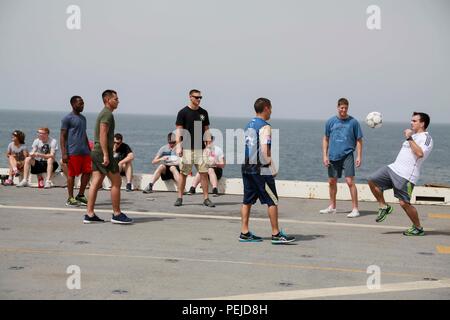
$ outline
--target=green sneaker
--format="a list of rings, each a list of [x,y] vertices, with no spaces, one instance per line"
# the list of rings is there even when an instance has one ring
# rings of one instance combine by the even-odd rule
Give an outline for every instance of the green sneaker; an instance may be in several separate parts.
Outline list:
[[[84,195],[81,196],[77,195],[75,199],[79,202],[81,206],[87,206],[88,200]]]
[[[403,235],[408,236],[424,236],[425,233],[424,232],[423,228],[420,228],[420,229],[413,225],[413,226],[404,232],[403,231]]]
[[[79,207],[80,205],[80,203],[74,198],[72,197],[68,199],[66,203],[66,207],[67,206]]]
[[[378,215],[375,221],[379,223],[384,221],[386,219],[387,215],[391,214],[393,211],[393,207],[392,207],[388,205],[387,204],[387,208],[380,208],[378,212]]]

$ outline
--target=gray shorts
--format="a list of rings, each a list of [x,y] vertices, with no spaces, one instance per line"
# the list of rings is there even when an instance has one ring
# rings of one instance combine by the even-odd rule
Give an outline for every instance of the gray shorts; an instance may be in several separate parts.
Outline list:
[[[354,177],[355,175],[355,166],[353,153],[350,153],[344,158],[340,160],[336,161],[330,161],[330,165],[328,167],[328,177],[331,178],[341,178],[342,176],[342,171],[344,171],[345,175],[345,177]]]
[[[409,204],[414,186],[414,184],[407,180],[399,176],[391,170],[388,166],[384,166],[371,175],[370,175],[368,179],[376,184],[382,191],[390,189],[394,189],[394,196],[398,199],[403,200]]]

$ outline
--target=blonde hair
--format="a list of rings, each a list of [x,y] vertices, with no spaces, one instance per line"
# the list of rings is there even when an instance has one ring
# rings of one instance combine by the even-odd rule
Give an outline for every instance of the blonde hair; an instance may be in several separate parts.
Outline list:
[[[38,130],[45,131],[48,135],[50,132],[49,128],[45,127],[41,127],[43,128],[39,128]]]

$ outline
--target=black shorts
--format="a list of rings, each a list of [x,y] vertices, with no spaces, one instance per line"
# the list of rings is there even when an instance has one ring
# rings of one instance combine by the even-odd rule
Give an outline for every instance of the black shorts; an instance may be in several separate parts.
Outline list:
[[[218,180],[220,180],[223,174],[223,169],[221,168],[217,168],[215,167],[213,168],[214,170]]]
[[[36,160],[34,166],[31,166],[31,173],[33,174],[37,174],[46,173],[48,164],[46,160]],[[53,165],[53,172],[55,172],[59,166],[58,162],[54,160]]]
[[[276,189],[275,182],[273,176],[256,174],[250,174],[242,173],[244,187],[244,191],[243,204],[248,205],[254,205],[259,198],[261,204],[266,204],[269,206],[278,205],[278,197]]]
[[[166,169],[164,174],[161,174],[161,178],[163,181],[170,180],[174,179],[172,172],[170,171],[170,167],[174,167],[172,166],[165,165]],[[175,166],[175,167],[179,173],[180,171],[180,170],[179,166]]]

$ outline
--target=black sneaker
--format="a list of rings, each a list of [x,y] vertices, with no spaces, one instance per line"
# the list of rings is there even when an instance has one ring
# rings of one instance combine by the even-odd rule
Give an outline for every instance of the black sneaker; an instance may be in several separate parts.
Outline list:
[[[126,192],[131,192],[132,190],[132,184],[131,183],[127,183],[126,188]]]
[[[94,214],[93,218],[88,215],[85,215],[84,218],[83,223],[86,224],[97,223],[101,223],[105,222],[104,220],[99,218],[99,217]]]
[[[239,237],[239,242],[260,242],[264,240],[262,238],[257,236],[253,234],[250,231],[245,234],[241,233]]]
[[[152,193],[153,191],[153,185],[154,184],[150,183],[149,184],[143,191],[143,193],[148,194],[148,193]]]
[[[181,198],[177,198],[176,203],[175,201],[174,206],[182,206],[182,203],[183,199]]]
[[[283,231],[284,230],[280,230],[280,232],[276,235],[272,235],[272,244],[284,244],[289,243],[295,241],[295,237],[286,235]]]
[[[111,222],[111,223],[116,224],[131,224],[133,223],[133,219],[127,217],[124,213],[120,213],[118,216],[112,215]]]
[[[205,199],[203,203],[205,205],[203,206],[211,207],[215,207],[215,204],[208,198],[206,199]]]
[[[218,197],[219,196],[218,189],[217,188],[213,188],[212,192],[213,196],[214,197]]]
[[[380,208],[378,212],[378,215],[375,221],[379,223],[384,221],[387,217],[387,215],[391,214],[393,211],[393,207],[392,207],[388,205],[387,206],[386,208]]]
[[[188,192],[187,191],[187,195],[194,195],[196,193],[196,189],[195,188],[191,186]]]

